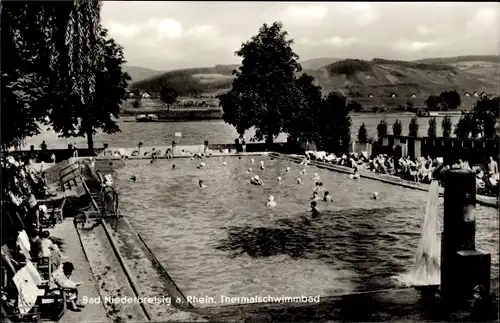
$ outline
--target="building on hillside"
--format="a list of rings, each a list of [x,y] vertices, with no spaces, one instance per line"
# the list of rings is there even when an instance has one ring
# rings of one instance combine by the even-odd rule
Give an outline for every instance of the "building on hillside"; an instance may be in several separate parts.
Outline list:
[[[471,96],[469,92],[465,92],[465,97],[470,97]]]
[[[485,92],[482,92],[480,95],[481,98],[486,97],[489,95]]]
[[[150,93],[146,91],[142,93],[141,96],[142,99],[149,98],[151,97]]]
[[[412,95],[411,93],[411,98],[414,99],[416,98],[416,94],[414,92]]]
[[[374,98],[374,95],[370,93],[368,96],[370,99]]]
[[[475,91],[473,94],[473,96],[478,97],[479,96],[477,92]]]
[[[389,96],[392,98],[396,98],[397,96],[397,94],[395,93],[393,93]]]

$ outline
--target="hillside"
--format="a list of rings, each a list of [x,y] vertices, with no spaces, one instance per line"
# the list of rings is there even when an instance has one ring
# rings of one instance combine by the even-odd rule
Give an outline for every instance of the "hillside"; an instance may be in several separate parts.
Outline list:
[[[131,77],[133,79],[129,82],[131,83],[142,80],[146,79],[165,73],[164,71],[158,71],[146,68],[125,65],[124,67],[123,65],[123,71],[128,73]]]
[[[304,70],[317,70],[336,62],[342,60],[341,58],[314,58],[316,59],[311,59],[299,62]]]
[[[414,101],[416,105],[421,105],[430,94],[438,94],[443,91],[450,90],[457,90],[461,94],[477,92],[486,92],[498,96],[499,68],[500,64],[495,63],[492,56],[470,56],[457,58],[441,58],[410,62],[379,59],[368,61],[349,59],[337,61],[333,58],[329,59],[321,59],[305,61],[304,67],[318,66],[327,61],[335,61],[320,68],[304,68],[303,72],[312,75],[325,93],[335,90],[343,93],[364,103],[374,105],[387,105],[392,106],[406,103],[413,95],[417,96]],[[132,87],[137,89],[158,92],[161,84],[166,84],[176,89],[183,95],[213,95],[229,90],[232,83],[232,72],[238,65],[218,65],[213,67],[187,69],[167,72],[142,81],[133,83]],[[390,98],[391,94],[396,94],[396,98]],[[370,93],[374,98],[369,99]],[[445,64],[440,62],[450,62]]]

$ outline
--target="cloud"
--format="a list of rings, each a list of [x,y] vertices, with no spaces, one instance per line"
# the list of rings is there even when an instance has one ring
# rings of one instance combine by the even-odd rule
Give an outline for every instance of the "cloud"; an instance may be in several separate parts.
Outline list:
[[[286,24],[300,26],[313,26],[320,25],[326,17],[328,13],[328,11],[325,6],[314,4],[303,4],[299,5],[295,4],[289,6],[278,14],[278,19],[282,21]]]
[[[426,35],[432,33],[433,31],[434,30],[424,25],[421,25],[416,28],[416,29],[418,33],[422,35]]]
[[[495,3],[364,3],[331,2],[315,3],[293,2],[217,2],[204,4],[200,2],[154,2],[124,1],[124,2],[103,2],[102,21],[112,37],[124,47],[124,52],[129,64],[163,70],[196,66],[211,66],[217,64],[234,64],[241,60],[233,54],[241,44],[257,33],[263,22],[283,21],[285,30],[289,32],[289,37],[296,40],[293,49],[303,59],[332,56],[370,59],[374,57],[407,60],[436,56],[451,56],[498,53],[500,33],[500,6]]]
[[[348,3],[344,5],[343,10],[341,10],[345,15],[349,16],[353,23],[360,26],[364,26],[369,25],[377,21],[379,17],[378,13],[374,6],[370,3]]]
[[[425,51],[431,48],[436,48],[434,47],[438,44],[435,42],[426,42],[412,41],[403,40],[392,43],[392,48],[397,51],[405,52],[410,53],[416,53],[420,52]]]
[[[344,38],[336,36],[336,37],[329,38],[323,42],[328,45],[332,45],[336,47],[348,47],[360,42],[360,39],[359,39],[355,37],[350,37]]]
[[[466,27],[465,38],[469,39],[471,38],[484,36],[488,35],[489,37],[497,35],[497,37],[500,30],[500,6],[496,5],[497,6],[490,6],[484,7],[477,9],[469,21],[467,22]]]

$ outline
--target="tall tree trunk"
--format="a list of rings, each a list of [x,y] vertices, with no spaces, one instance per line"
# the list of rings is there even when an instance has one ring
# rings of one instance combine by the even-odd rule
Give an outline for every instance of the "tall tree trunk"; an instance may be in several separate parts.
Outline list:
[[[273,145],[273,135],[269,133],[266,136],[265,140],[266,148],[267,150],[271,150]]]
[[[93,136],[93,132],[92,130],[88,130],[86,131],[87,139],[87,143],[89,151],[89,152],[93,154],[94,150]]]

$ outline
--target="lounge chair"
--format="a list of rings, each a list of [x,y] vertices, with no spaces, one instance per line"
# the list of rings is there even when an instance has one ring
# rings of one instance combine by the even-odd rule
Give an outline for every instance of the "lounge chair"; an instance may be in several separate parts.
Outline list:
[[[29,322],[40,322],[43,315],[53,321],[58,321],[62,316],[66,310],[66,299],[65,290],[54,284],[50,280],[44,280],[39,272],[29,260],[25,265],[18,269],[14,265],[12,260],[5,252],[9,249],[2,245],[2,267],[5,274],[5,278],[2,283],[2,296],[7,296],[2,298],[2,315],[4,311],[10,321],[26,320]],[[37,290],[36,303],[28,302],[23,306],[15,305],[11,302],[6,301],[9,298],[18,298],[19,293],[23,293],[14,282],[17,273],[28,276],[22,279],[28,286],[30,290]],[[5,290],[6,295],[3,295]]]
[[[45,217],[41,215],[40,220],[41,225],[46,227],[50,227],[54,228],[55,224],[62,223],[64,218],[63,211],[64,207],[66,203],[66,197],[62,196],[62,197],[46,199],[40,199],[37,201],[40,206],[45,206],[48,211]]]

